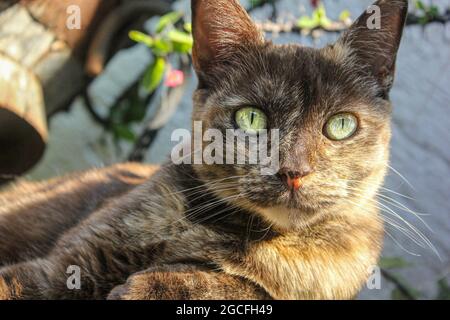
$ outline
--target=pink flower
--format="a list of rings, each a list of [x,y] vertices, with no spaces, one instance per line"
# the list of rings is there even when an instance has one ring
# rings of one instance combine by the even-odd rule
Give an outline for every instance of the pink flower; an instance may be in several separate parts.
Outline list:
[[[315,8],[317,7],[320,1],[321,0],[310,0],[312,6]]]
[[[172,88],[177,87],[183,84],[184,82],[184,72],[180,70],[172,69],[174,70],[170,70],[166,77],[165,84],[168,87]]]

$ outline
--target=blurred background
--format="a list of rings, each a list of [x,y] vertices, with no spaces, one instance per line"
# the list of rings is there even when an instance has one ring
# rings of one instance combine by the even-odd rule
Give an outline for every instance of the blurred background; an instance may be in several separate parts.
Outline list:
[[[197,83],[191,67],[190,52],[192,44],[190,18],[190,1],[186,0],[57,0],[0,0],[0,188],[17,179],[40,180],[75,171],[127,161],[143,161],[149,163],[161,163],[167,160],[173,145],[170,138],[173,129],[190,128],[191,96]],[[380,288],[362,290],[359,299],[450,299],[450,0],[428,1],[410,1],[410,12],[397,64],[397,78],[391,97],[394,107],[391,169],[380,199],[384,213],[392,222],[387,226],[385,246],[380,264],[382,277]],[[298,43],[309,46],[321,47],[335,40],[373,1],[369,0],[241,0],[258,24],[275,43]]]

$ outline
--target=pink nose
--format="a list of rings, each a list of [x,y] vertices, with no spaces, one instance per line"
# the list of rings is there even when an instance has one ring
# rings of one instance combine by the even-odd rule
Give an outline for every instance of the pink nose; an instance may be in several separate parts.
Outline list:
[[[283,182],[289,190],[296,191],[298,191],[302,186],[302,178],[303,178],[311,173],[311,171],[309,170],[297,171],[291,170],[288,168],[282,168],[278,173],[278,175]]]

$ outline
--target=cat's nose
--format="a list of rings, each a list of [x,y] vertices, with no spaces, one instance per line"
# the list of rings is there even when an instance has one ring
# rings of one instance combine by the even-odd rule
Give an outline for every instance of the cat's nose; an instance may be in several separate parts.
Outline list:
[[[289,190],[297,191],[301,188],[303,183],[302,179],[310,174],[311,174],[312,170],[310,167],[305,167],[298,170],[293,170],[289,168],[283,168],[279,170],[278,175],[279,177],[283,182]]]

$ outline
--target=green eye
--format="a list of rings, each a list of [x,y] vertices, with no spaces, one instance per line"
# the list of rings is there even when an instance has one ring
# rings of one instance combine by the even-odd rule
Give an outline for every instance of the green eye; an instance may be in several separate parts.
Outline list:
[[[256,133],[262,130],[267,128],[267,118],[265,114],[260,110],[256,108],[250,107],[246,107],[237,111],[235,117],[236,122],[240,129],[250,133]]]
[[[356,131],[358,127],[358,122],[357,118],[353,115],[348,113],[341,113],[343,114],[338,114],[330,118],[327,123],[325,127],[325,134],[329,139],[338,141],[346,139],[352,136]]]

